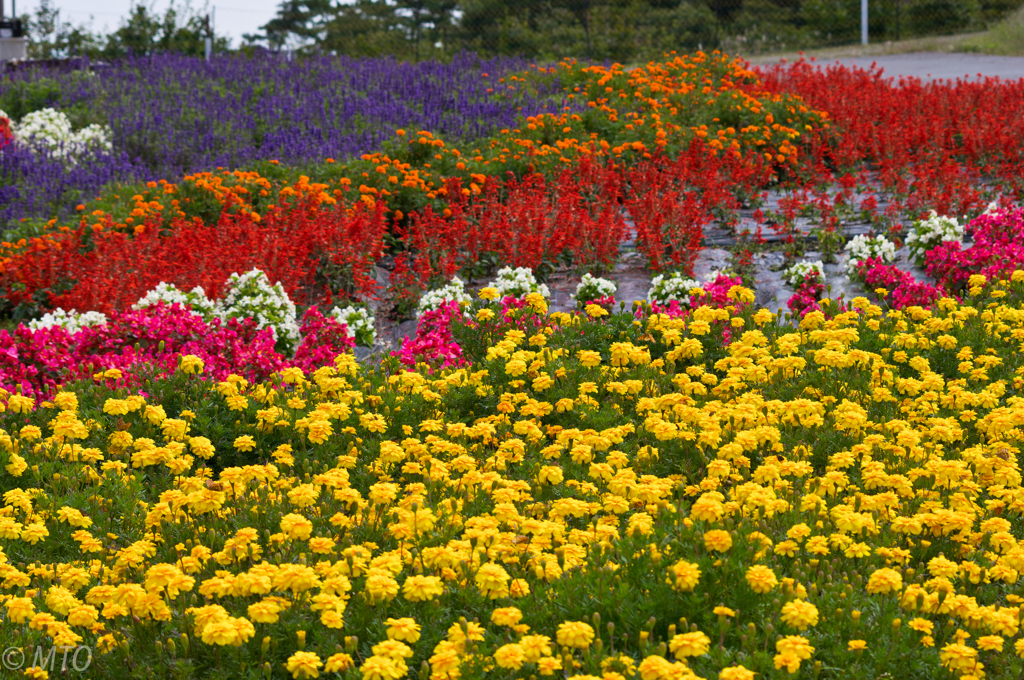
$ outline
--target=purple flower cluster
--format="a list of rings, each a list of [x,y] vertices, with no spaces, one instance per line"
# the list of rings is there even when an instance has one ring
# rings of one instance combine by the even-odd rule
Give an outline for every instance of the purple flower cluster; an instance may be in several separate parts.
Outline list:
[[[248,56],[227,53],[209,61],[175,54],[130,58],[96,70],[96,77],[82,77],[82,73],[41,69],[14,73],[0,85],[0,94],[20,81],[48,77],[60,85],[60,100],[49,104],[60,110],[85,109],[112,128],[114,153],[85,167],[65,173],[60,165],[5,151],[0,156],[0,229],[26,217],[54,217],[54,197],[65,212],[81,200],[91,198],[99,186],[109,181],[175,179],[184,173],[211,170],[218,167],[243,168],[262,160],[276,159],[283,164],[319,163],[327,157],[343,160],[378,150],[397,128],[424,129],[454,142],[479,139],[502,128],[514,127],[519,116],[561,110],[562,102],[547,96],[559,91],[557,81],[537,95],[502,90],[500,96],[490,92],[502,74],[529,66],[523,59],[484,59],[465,53],[448,62],[401,63],[391,58],[358,59],[341,56],[316,56],[293,61],[266,52]]]

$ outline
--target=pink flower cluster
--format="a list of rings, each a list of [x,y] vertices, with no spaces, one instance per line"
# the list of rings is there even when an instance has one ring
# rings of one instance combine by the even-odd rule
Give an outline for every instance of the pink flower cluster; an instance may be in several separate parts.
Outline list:
[[[910,306],[929,307],[940,298],[946,296],[946,292],[939,286],[919,282],[909,273],[901,270],[894,266],[883,263],[880,258],[870,258],[859,263],[858,273],[868,289],[885,288],[888,292],[888,303],[893,308],[898,309]]]
[[[451,332],[451,322],[462,317],[462,311],[457,301],[444,302],[439,308],[422,313],[418,324],[415,339],[404,337],[400,350],[391,352],[391,356],[397,357],[404,366],[413,367],[418,363],[425,363],[436,368],[465,365],[461,346],[455,340]]]
[[[162,303],[140,310],[128,310],[113,313],[106,324],[85,328],[73,334],[58,326],[33,331],[21,324],[14,332],[0,331],[0,387],[13,392],[20,388],[22,394],[45,398],[66,382],[91,378],[97,373],[112,369],[120,370],[123,378],[107,383],[112,387],[135,387],[146,377],[172,374],[177,369],[179,356],[192,354],[204,362],[204,375],[221,380],[234,373],[253,381],[266,379],[270,374],[289,366],[298,366],[308,371],[330,363],[333,357],[353,346],[346,327],[333,319],[326,319],[314,309],[307,312],[300,330],[305,338],[294,361],[275,351],[275,341],[270,329],[258,329],[254,319],[207,322],[178,304],[168,306]]]
[[[714,281],[703,284],[701,288],[706,295],[691,295],[689,301],[690,307],[709,306],[716,308],[723,308],[730,305],[735,305],[738,309],[744,305],[728,298],[728,292],[732,287],[742,285],[742,280],[740,276],[732,277],[723,274],[719,274]],[[652,313],[666,314],[672,318],[678,318],[687,315],[690,310],[675,300],[671,300],[667,306],[652,304]],[[642,310],[637,310],[637,316],[642,315]]]
[[[787,306],[797,318],[801,318],[811,311],[822,311],[819,302],[825,289],[824,284],[816,271],[812,271],[806,275],[803,282],[799,285],[794,293],[787,302]]]
[[[926,253],[926,271],[947,290],[954,292],[964,288],[969,277],[973,274],[981,274],[990,279],[1006,274],[1024,263],[1024,208],[1002,209],[977,217],[967,225],[967,231],[973,235],[974,245],[964,250],[959,242],[946,242]]]
[[[299,332],[303,339],[297,348],[292,365],[300,367],[307,371],[331,364],[336,356],[347,352],[355,346],[355,339],[349,332],[347,325],[338,321],[332,316],[324,317],[317,307],[310,307],[303,316]]]

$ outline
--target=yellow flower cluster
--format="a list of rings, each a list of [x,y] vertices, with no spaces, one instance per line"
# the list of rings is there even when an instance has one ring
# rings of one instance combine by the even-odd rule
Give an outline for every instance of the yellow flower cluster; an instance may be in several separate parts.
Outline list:
[[[739,288],[727,308],[699,307],[686,317],[531,313],[536,329],[506,331],[469,367],[438,372],[361,368],[349,354],[310,375],[290,368],[263,384],[206,381],[187,357],[176,375],[142,395],[89,386],[69,387],[46,402],[4,393],[0,437],[0,596],[7,647],[90,645],[98,672],[111,674],[134,658],[191,670],[198,677],[259,667],[269,676],[304,678],[351,671],[368,680],[481,678],[492,674],[623,679],[786,677],[807,668],[850,666],[873,678],[887,669],[948,669],[962,677],[1010,677],[1020,671],[1024,492],[1018,458],[1024,433],[1023,284],[992,282],[969,301],[941,300],[935,310],[886,311],[858,297],[850,311],[813,312],[793,327],[743,303],[750,292]]]

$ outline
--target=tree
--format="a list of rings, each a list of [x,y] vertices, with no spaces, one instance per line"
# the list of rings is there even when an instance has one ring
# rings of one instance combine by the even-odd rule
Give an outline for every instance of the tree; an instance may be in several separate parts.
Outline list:
[[[205,54],[205,39],[210,32],[206,19],[191,8],[189,0],[179,9],[172,0],[162,17],[156,14],[141,1],[131,7],[129,15],[115,32],[108,36],[103,51],[103,57],[114,58],[131,53],[146,55],[158,52],[175,52],[197,56]],[[226,37],[214,37],[214,50],[226,51],[230,45]]]
[[[272,50],[303,48],[322,43],[327,38],[327,26],[337,14],[337,7],[329,0],[283,0],[279,5],[277,15],[266,24],[260,27],[263,34],[248,34],[242,37],[249,44],[257,44],[265,41]]]
[[[29,39],[28,48],[28,57],[35,59],[46,59],[65,58],[71,56],[97,56],[104,45],[102,37],[94,33],[85,25],[75,25],[67,21],[61,21],[59,9],[52,6],[52,0],[42,0],[33,15],[27,15],[22,18],[26,34]]]

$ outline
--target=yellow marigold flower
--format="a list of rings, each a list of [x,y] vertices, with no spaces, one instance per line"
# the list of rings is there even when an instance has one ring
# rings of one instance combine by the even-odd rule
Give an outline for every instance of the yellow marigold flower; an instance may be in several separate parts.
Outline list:
[[[542,466],[539,471],[537,477],[537,482],[540,484],[548,483],[554,485],[560,484],[564,479],[562,467],[557,466]]]
[[[1001,636],[995,635],[988,635],[977,638],[977,645],[979,649],[986,651],[997,651],[1001,652],[1003,650],[1004,640]]]
[[[276,623],[279,619],[280,606],[273,599],[266,599],[259,602],[249,605],[247,611],[249,618],[258,623],[266,623],[271,624]]]
[[[92,520],[88,517],[82,514],[80,510],[66,506],[62,506],[58,512],[58,521],[65,522],[73,527],[86,528],[92,526]]]
[[[585,307],[586,314],[591,318],[596,319],[608,315],[608,311],[604,308],[599,305],[595,304],[590,304]]]
[[[6,615],[6,620],[16,624],[23,624],[35,615],[34,603],[31,598],[25,597],[15,597],[10,599],[5,603]]]
[[[594,629],[587,623],[578,621],[570,622],[567,621],[560,624],[556,635],[557,643],[563,646],[579,648],[584,649],[589,647],[595,636]]]
[[[395,598],[399,591],[399,585],[389,571],[379,569],[373,569],[368,573],[365,584],[365,591],[375,600],[382,600],[389,601]]]
[[[778,670],[785,668],[789,674],[793,674],[797,673],[800,667],[801,661],[799,657],[791,652],[783,652],[773,656],[774,667]]]
[[[866,588],[868,593],[875,594],[887,594],[901,589],[903,583],[901,574],[897,571],[887,568],[882,568],[874,571],[869,578]]]
[[[491,620],[495,625],[504,626],[513,626],[519,623],[522,618],[522,613],[517,607],[506,607],[493,610],[491,616]]]
[[[319,670],[323,665],[319,656],[313,652],[297,651],[288,660],[285,665],[286,670],[291,673],[294,680],[300,680],[306,678],[315,678],[319,677]]]
[[[746,577],[748,584],[754,592],[762,594],[770,592],[778,585],[778,580],[772,569],[763,565],[754,565],[747,570]]]
[[[30,413],[35,404],[34,399],[21,395],[14,394],[10,397],[7,404],[8,409],[15,413]]]
[[[201,358],[195,355],[185,355],[180,357],[179,366],[182,371],[186,374],[196,374],[201,373],[204,369],[204,364]]]
[[[28,525],[22,530],[21,539],[32,545],[44,540],[50,533],[43,523],[33,523]]]
[[[474,579],[477,586],[483,594],[493,599],[506,596],[508,593],[508,587],[509,575],[503,567],[494,563],[486,563],[480,567],[476,574]]]
[[[805,660],[810,659],[813,654],[815,649],[805,637],[794,635],[789,635],[779,639],[776,643],[776,650],[781,653],[793,653],[798,659]]]
[[[787,625],[800,631],[806,630],[808,628],[817,625],[819,618],[819,613],[817,607],[809,602],[802,600],[793,600],[783,606],[781,614],[781,618]]]
[[[300,515],[290,513],[281,518],[279,525],[282,531],[288,538],[296,540],[308,540],[310,536],[313,526],[311,521]]]
[[[940,660],[943,666],[953,671],[968,671],[972,670],[976,667],[977,659],[977,650],[960,642],[956,642],[945,645],[940,651]]]
[[[479,310],[476,315],[476,320],[483,322],[492,321],[495,317],[495,312],[490,309],[485,308]]]
[[[706,654],[710,647],[710,640],[708,636],[699,630],[694,632],[685,633],[675,635],[670,642],[669,648],[676,658],[680,659],[691,656],[700,656]]]
[[[756,674],[742,666],[733,666],[721,670],[718,676],[719,680],[754,680]]]
[[[498,292],[497,288],[493,287],[484,287],[479,291],[478,295],[480,299],[491,301],[497,300],[498,296]]]
[[[236,628],[229,617],[209,623],[202,629],[201,638],[204,643],[212,645],[234,645],[238,637]]]
[[[240,451],[245,452],[253,450],[256,445],[255,441],[252,436],[248,435],[238,436],[234,441],[234,448]]]
[[[848,640],[848,651],[862,651],[867,648],[867,642],[864,640],[858,639]]]
[[[370,649],[374,655],[383,657],[398,661],[413,657],[413,650],[407,645],[399,641],[389,639],[374,646]]]
[[[504,645],[500,647],[494,652],[493,657],[498,666],[502,668],[517,670],[526,662],[526,656],[521,645],[512,643]]]
[[[414,602],[428,601],[444,593],[444,586],[442,581],[439,577],[433,576],[427,576],[414,575],[407,577],[402,587],[403,597],[407,600]]]
[[[681,560],[669,568],[674,578],[674,587],[681,592],[685,592],[692,591],[696,586],[701,575],[701,570],[697,564],[688,562],[684,560]]]
[[[417,642],[420,637],[420,626],[414,619],[407,617],[402,618],[388,618],[385,622],[387,629],[386,633],[389,639],[404,641],[411,643]]]
[[[724,530],[711,530],[704,533],[704,540],[705,546],[709,551],[726,552],[732,548],[732,538],[728,531]]]
[[[548,657],[542,657],[536,661],[539,673],[543,676],[549,676],[554,674],[562,669],[562,664],[560,659],[557,657],[546,656]]]
[[[380,656],[370,656],[363,664],[360,668],[363,680],[398,680],[406,674],[407,670],[406,664],[392,659]]]
[[[103,412],[112,415],[125,415],[129,413],[129,408],[126,400],[120,399],[108,398],[104,403]]]
[[[327,659],[324,668],[324,673],[342,673],[350,668],[354,665],[353,659],[350,655],[343,653],[336,653]]]
[[[334,550],[336,543],[333,539],[325,537],[314,537],[309,539],[309,545],[312,552],[316,554],[331,554]]]
[[[529,584],[525,579],[519,578],[512,580],[509,585],[509,597],[520,598],[530,594],[531,590]]]
[[[314,505],[320,494],[320,490],[319,486],[312,484],[302,484],[290,490],[287,494],[290,503],[298,507],[306,507]]]

